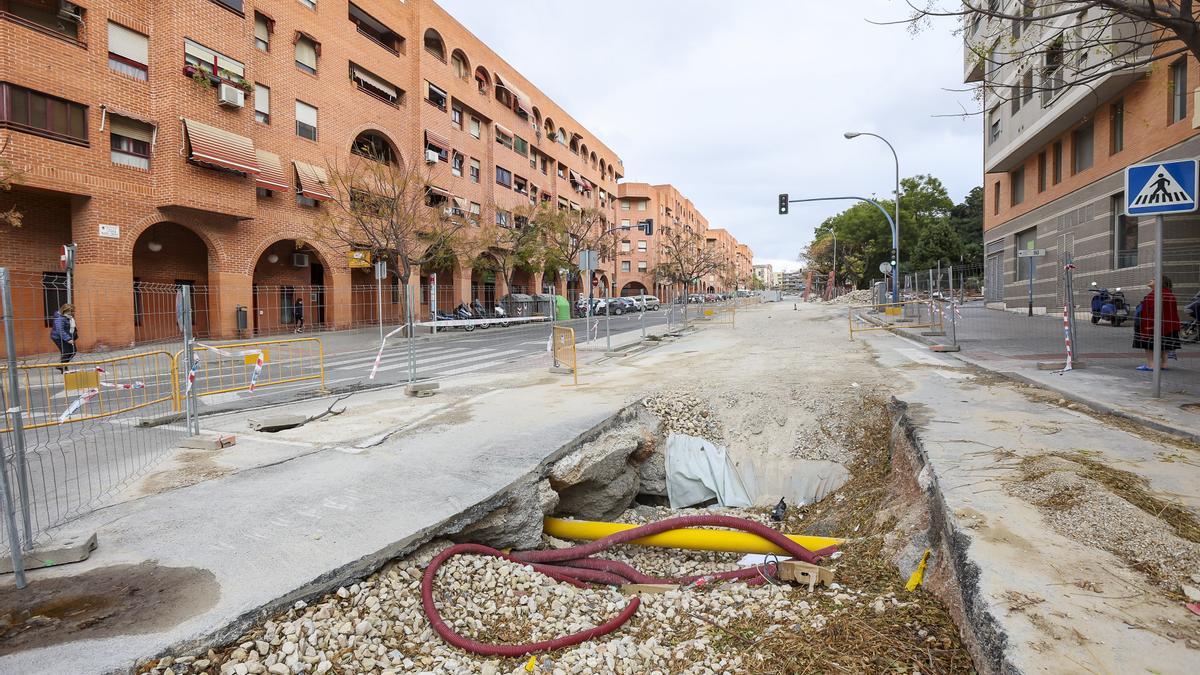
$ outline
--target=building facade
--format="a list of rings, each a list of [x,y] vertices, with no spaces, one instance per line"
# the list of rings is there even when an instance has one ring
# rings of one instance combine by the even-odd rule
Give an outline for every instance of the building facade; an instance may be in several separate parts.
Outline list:
[[[776,285],[776,276],[772,265],[768,264],[763,264],[759,265],[753,265],[752,271],[754,278],[758,279],[766,289],[773,289]]]
[[[1155,247],[1154,218],[1124,216],[1124,168],[1133,164],[1200,156],[1200,114],[1196,92],[1200,68],[1194,58],[1186,54],[1145,64],[1151,50],[1170,51],[1179,43],[1147,46],[1114,62],[1118,67],[1109,69],[1104,50],[1087,45],[1124,45],[1150,34],[1138,21],[1114,20],[1097,7],[1076,15],[1052,16],[1051,3],[1026,3],[1028,19],[1021,21],[977,20],[966,27],[966,82],[988,82],[984,90],[985,296],[994,307],[1025,306],[1032,288],[1035,311],[1060,311],[1064,304],[1064,270],[1068,262],[1075,264],[1076,305],[1087,305],[1088,299],[1078,293],[1094,282],[1102,287],[1123,287],[1133,303],[1144,293],[1152,276]],[[1178,296],[1190,296],[1200,284],[1200,218],[1192,215],[1166,218],[1163,242],[1165,273],[1174,279]],[[1017,258],[1018,249],[1045,249],[1043,257]],[[1024,5],[1008,0],[1000,8],[1017,14]],[[1070,82],[1083,78],[1087,84],[1070,86]]]
[[[571,209],[599,208],[615,219],[617,184],[625,172],[618,155],[431,0],[86,0],[80,3],[6,0],[0,12],[0,146],[15,175],[13,190],[0,194],[0,211],[14,207],[24,214],[24,227],[0,229],[0,262],[18,278],[15,306],[19,315],[43,316],[67,298],[59,258],[63,244],[77,245],[70,292],[81,321],[81,350],[117,348],[171,334],[174,305],[170,290],[187,284],[196,290],[195,324],[199,335],[225,338],[291,330],[297,298],[307,303],[306,323],[339,328],[376,321],[375,280],[337,245],[318,236],[318,222],[329,210],[332,168],[359,157],[427,168],[430,204],[452,217],[509,225],[518,206],[547,202]],[[475,260],[489,254],[482,246],[415,273],[408,283],[424,315],[436,273],[438,301],[453,304],[486,293],[500,297],[510,289]],[[567,280],[537,270],[518,273],[512,290],[566,289]],[[22,328],[18,350],[32,354],[52,349],[43,326],[31,324]],[[398,320],[405,293],[391,270],[383,310],[385,320]]]

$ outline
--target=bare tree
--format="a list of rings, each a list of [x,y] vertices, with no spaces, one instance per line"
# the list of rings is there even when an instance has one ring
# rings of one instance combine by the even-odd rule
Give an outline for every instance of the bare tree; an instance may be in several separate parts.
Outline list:
[[[0,192],[8,192],[20,177],[22,173],[15,168],[9,160],[5,159],[9,145],[11,139],[5,139],[4,145],[0,147]],[[8,226],[14,228],[22,227],[23,215],[14,205],[6,210],[0,212],[0,226]]]
[[[715,248],[707,245],[705,237],[687,225],[662,226],[659,244],[659,261],[654,270],[655,278],[666,284],[677,284],[681,285],[684,304],[684,320],[686,325],[688,312],[687,299],[691,286],[706,275],[720,271],[726,262]]]
[[[341,163],[331,163],[328,168],[329,182],[334,199],[316,223],[318,238],[338,248],[370,251],[376,261],[384,261],[396,272],[403,284],[407,285],[415,269],[422,266],[440,267],[448,257],[463,250],[463,231],[467,223],[467,214],[451,207],[446,197],[433,191],[431,172],[422,164],[412,163],[406,166],[364,152]]]
[[[512,221],[504,225],[493,222],[480,224],[472,239],[477,246],[484,249],[489,255],[481,259],[481,264],[490,266],[490,270],[500,274],[511,294],[516,272],[521,269],[531,272],[537,271],[546,258],[547,239],[544,219],[538,217],[542,209],[550,207],[523,206],[511,210]]]
[[[580,210],[556,208],[548,204],[543,204],[534,216],[545,237],[545,263],[557,269],[565,269],[572,273],[578,272],[579,253],[586,250],[596,250],[602,258],[611,258],[614,252],[611,240],[605,233],[611,226],[607,213],[601,209],[587,208]]]
[[[1197,22],[1198,9],[1191,0],[966,0],[959,2],[928,0],[921,3],[905,0],[913,12],[907,19],[882,23],[904,23],[915,33],[931,25],[934,19],[952,18],[960,21],[958,29],[974,62],[968,65],[969,80],[977,84],[976,94],[980,102],[1012,101],[1014,106],[1030,102],[1038,94],[1044,103],[1066,89],[1079,86],[1086,87],[1117,72],[1142,70],[1154,63],[1187,54],[1200,59],[1200,26]]]

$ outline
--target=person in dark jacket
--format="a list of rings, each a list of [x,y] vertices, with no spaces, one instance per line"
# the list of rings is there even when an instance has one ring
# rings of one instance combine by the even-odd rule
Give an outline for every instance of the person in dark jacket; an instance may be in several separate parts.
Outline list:
[[[1169,352],[1180,349],[1181,345],[1179,334],[1181,326],[1176,299],[1172,291],[1172,280],[1164,275],[1162,293],[1162,329],[1161,366],[1165,369]],[[1149,292],[1142,301],[1135,329],[1133,349],[1144,349],[1146,356],[1145,364],[1137,367],[1138,371],[1152,371],[1154,367],[1153,359],[1154,335],[1154,282],[1151,280]]]
[[[77,331],[73,305],[68,303],[61,306],[59,310],[53,314],[50,338],[60,351],[60,363],[65,364],[58,368],[61,372],[66,370],[66,365],[76,354],[75,342],[77,338]]]
[[[297,296],[294,303],[293,310],[293,317],[296,325],[295,332],[298,333],[303,332],[305,320],[304,317],[304,307],[302,297]]]

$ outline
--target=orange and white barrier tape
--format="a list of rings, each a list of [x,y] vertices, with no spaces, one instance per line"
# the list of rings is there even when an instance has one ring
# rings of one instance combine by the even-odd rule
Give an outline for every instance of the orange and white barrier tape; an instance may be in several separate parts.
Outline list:
[[[406,328],[406,325],[402,325],[391,331],[384,336],[382,340],[369,376],[368,380],[374,380],[378,371],[381,361],[382,356],[387,340]]]

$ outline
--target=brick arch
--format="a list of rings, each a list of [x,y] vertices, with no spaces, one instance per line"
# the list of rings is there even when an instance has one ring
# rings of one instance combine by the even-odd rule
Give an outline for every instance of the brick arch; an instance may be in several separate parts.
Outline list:
[[[402,135],[385,125],[374,122],[367,122],[352,128],[344,142],[344,146],[348,155],[356,138],[361,134],[365,132],[374,132],[384,137],[387,141],[391,143],[401,166],[405,166],[405,160],[402,149],[405,147],[398,139],[403,139]]]
[[[272,233],[261,237],[251,250],[251,254],[245,262],[245,268],[241,271],[252,279],[260,257],[269,247],[281,241],[299,239],[319,254],[322,263],[330,279],[336,279],[341,276],[340,272],[349,275],[348,271],[334,265],[334,261],[338,260],[336,252],[324,242],[303,236],[289,236],[281,233],[286,229],[271,227]]]
[[[129,232],[131,236],[127,239],[123,238],[120,256],[121,261],[132,266],[134,249],[142,234],[152,226],[161,223],[174,223],[190,231],[203,241],[206,245],[210,270],[221,270],[224,263],[228,262],[228,257],[221,240],[212,238],[199,218],[184,215],[180,217],[166,217],[161,214],[154,214],[145,217],[130,227]]]

